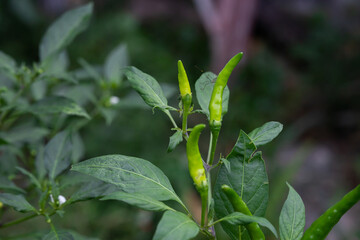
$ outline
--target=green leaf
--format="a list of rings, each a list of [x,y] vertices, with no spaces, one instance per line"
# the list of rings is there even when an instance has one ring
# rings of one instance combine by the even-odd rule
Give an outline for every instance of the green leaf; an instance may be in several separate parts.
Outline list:
[[[145,73],[134,67],[127,67],[123,70],[126,76],[131,85],[140,95],[146,103],[150,106],[154,108],[158,107],[164,111],[168,108],[167,104],[167,100],[158,82],[151,76]]]
[[[174,240],[172,239],[181,240],[187,240],[196,237],[199,231],[199,228],[195,222],[186,215],[182,213],[178,212],[170,211],[164,212],[164,214],[157,227],[153,240]]]
[[[126,192],[143,194],[160,201],[167,200],[175,200],[182,204],[181,201],[174,191],[168,179],[161,170],[148,161],[138,158],[121,155],[108,155],[90,159],[73,165],[72,170],[87,174],[97,178],[103,181],[117,185],[122,190]]]
[[[267,123],[266,123],[262,126],[259,128],[257,128],[250,133],[249,136],[257,147],[265,144],[273,140],[282,131],[283,127],[282,123],[272,121]]]
[[[8,193],[8,191],[20,193],[24,193],[26,192],[22,189],[16,186],[14,183],[4,176],[0,176],[0,190],[7,191]]]
[[[18,195],[7,193],[0,193],[0,202],[1,202],[6,205],[12,206],[16,211],[24,212],[28,212],[32,211],[36,212],[36,210],[22,195]]]
[[[64,97],[56,96],[52,96],[54,97],[49,97],[41,100],[32,105],[28,111],[33,113],[35,114],[42,115],[53,114],[64,113],[68,115],[74,115],[84,117],[89,119],[90,117],[89,116],[84,109],[80,107],[77,103],[70,99]]]
[[[214,85],[217,77],[218,76],[211,72],[204,72],[200,77],[195,83],[196,97],[201,108],[204,113],[209,117],[209,105]],[[228,110],[228,105],[230,93],[229,88],[226,86],[223,93],[222,112],[222,116],[226,114]]]
[[[88,25],[92,13],[93,7],[93,3],[88,4],[69,11],[65,13],[50,26],[47,30],[41,41],[40,48],[40,58],[41,62],[47,61],[59,53],[80,33],[85,30]]]
[[[41,239],[44,240],[76,240],[70,232],[62,230],[56,231],[58,230],[53,230],[50,232]]]
[[[106,79],[111,82],[116,83],[117,85],[121,83],[122,77],[122,73],[121,69],[128,65],[128,56],[127,49],[125,44],[121,44],[115,48],[109,55],[106,60],[104,67],[104,71]]]
[[[287,198],[281,211],[280,216],[279,222],[280,238],[282,240],[300,240],[303,235],[305,224],[305,208],[302,200],[298,193],[287,183],[289,189],[289,193]]]
[[[229,173],[231,172],[231,167],[230,163],[227,159],[223,158],[221,160],[224,165]]]
[[[268,180],[264,161],[260,151],[254,154],[256,147],[251,141],[244,131],[240,131],[239,137],[231,153],[226,157],[230,164],[231,173],[227,170],[226,166],[221,165],[214,189],[215,212],[217,217],[220,218],[224,217],[234,212],[232,205],[226,196],[221,190],[221,186],[225,184],[228,185],[235,190],[240,197],[244,200],[252,214],[256,216],[264,216],[268,200]],[[239,228],[226,222],[221,222],[222,226],[232,239],[237,239],[239,235]]]
[[[48,173],[48,175],[52,180],[64,170],[70,166],[71,162],[72,146],[72,142],[70,138],[70,133],[66,131],[62,131],[54,136],[45,147],[44,152],[44,166]]]
[[[168,152],[172,152],[177,146],[178,145],[183,141],[182,131],[180,130],[176,130],[176,131],[170,138],[169,145],[167,151]]]
[[[8,55],[1,51],[0,52],[0,73],[3,72],[6,74],[10,74],[10,76],[11,76],[15,75],[16,71],[16,64],[15,60],[14,60]]]
[[[41,189],[41,185],[37,178],[31,173],[25,169],[20,167],[16,167],[20,172],[29,177],[30,181],[39,189]]]
[[[84,145],[83,141],[79,133],[78,134],[77,132],[72,134],[72,163],[77,163],[83,156],[85,151],[84,148],[85,148]]]
[[[102,181],[96,180],[92,180],[94,181],[89,181],[85,183],[80,187],[78,191],[73,194],[67,202],[67,204],[73,203],[75,202],[87,200],[104,196],[107,194],[111,193],[119,190],[114,185],[106,183]]]
[[[34,125],[30,124],[26,124],[24,125],[20,125],[13,129],[11,129],[11,131],[6,133],[6,136],[3,137],[8,141],[6,142],[12,143],[27,142],[32,143],[36,142],[40,140],[47,135],[48,135],[49,131],[48,129],[39,127],[35,127]]]
[[[100,199],[103,200],[117,200],[125,202],[131,205],[133,205],[145,210],[152,211],[165,211],[169,210],[176,211],[171,208],[162,202],[143,194],[135,193],[118,192],[114,192]]]
[[[44,146],[42,145],[40,145],[38,149],[37,154],[35,160],[35,165],[38,178],[41,180],[45,177],[46,173],[46,171],[44,159]]]
[[[226,221],[227,222],[230,224],[235,225],[245,225],[250,223],[255,222],[262,226],[268,228],[277,238],[277,232],[273,225],[266,219],[262,217],[253,216],[249,216],[239,212],[235,212],[230,214],[229,215],[224,217],[217,221],[216,222]]]

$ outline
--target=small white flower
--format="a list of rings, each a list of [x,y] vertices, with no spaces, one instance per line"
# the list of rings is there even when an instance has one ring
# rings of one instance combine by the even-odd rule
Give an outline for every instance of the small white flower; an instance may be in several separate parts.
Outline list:
[[[59,206],[65,203],[66,202],[66,198],[64,196],[60,195],[58,197]],[[50,194],[50,200],[53,204],[54,203],[54,199],[52,194]]]
[[[58,197],[59,205],[61,205],[65,203],[66,202],[66,198],[64,196],[60,195]]]
[[[110,103],[113,105],[115,105],[119,103],[120,99],[116,96],[111,96],[110,99]]]

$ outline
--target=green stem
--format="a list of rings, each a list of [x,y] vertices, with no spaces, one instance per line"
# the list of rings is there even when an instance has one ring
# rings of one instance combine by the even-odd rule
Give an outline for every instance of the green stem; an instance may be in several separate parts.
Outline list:
[[[185,136],[187,132],[187,122],[188,112],[185,112],[184,110],[183,114],[182,127],[183,134],[184,132]]]
[[[207,210],[208,200],[208,192],[205,192],[201,194],[201,227],[204,227],[205,225],[205,219]]]
[[[176,123],[168,110],[164,110],[165,114],[168,116],[172,123],[174,127],[174,128],[178,128],[177,124]]]
[[[23,222],[33,218],[39,216],[38,214],[34,214],[27,216],[13,221],[0,225],[0,229],[9,227]]]
[[[216,148],[218,138],[219,134],[219,131],[215,130],[210,132],[212,132],[211,144],[209,145],[211,146],[210,151],[210,156],[208,164],[211,165],[213,164]]]

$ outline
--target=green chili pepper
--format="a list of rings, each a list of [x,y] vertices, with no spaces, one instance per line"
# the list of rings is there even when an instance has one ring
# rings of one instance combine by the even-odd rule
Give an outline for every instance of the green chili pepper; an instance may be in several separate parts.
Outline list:
[[[252,214],[248,208],[246,204],[238,194],[231,188],[227,185],[222,185],[221,189],[225,194],[229,200],[233,207],[236,212],[238,212],[242,213],[246,215],[252,216]],[[265,237],[262,231],[257,223],[254,222],[249,224],[245,225],[246,230],[247,229],[252,240],[260,240],[265,239]]]
[[[240,52],[231,59],[225,66],[219,74],[215,83],[210,100],[209,105],[209,109],[210,117],[209,121],[211,133],[212,133],[210,155],[208,162],[209,165],[212,165],[214,158],[216,147],[218,136],[221,128],[222,114],[222,106],[223,92],[227,84],[229,78],[233,70],[242,58],[243,54],[244,53]]]
[[[192,96],[191,90],[187,75],[181,60],[179,60],[178,63],[178,76],[179,86],[181,97],[183,112],[183,118],[182,129],[184,133],[185,134],[186,134],[187,128],[187,118],[190,112],[191,112]]]
[[[210,126],[214,126],[215,127],[219,125],[221,126],[222,114],[222,102],[223,92],[227,84],[229,78],[233,70],[242,58],[243,54],[242,52],[234,56],[225,66],[219,74],[215,83],[210,101],[209,105],[210,119]]]
[[[205,226],[205,217],[207,205],[208,195],[208,184],[206,176],[206,172],[204,167],[202,158],[199,149],[198,143],[201,132],[205,127],[205,124],[197,124],[192,130],[188,139],[186,147],[188,160],[189,170],[191,176],[194,182],[196,189],[200,193],[202,205],[201,226]]]
[[[331,207],[315,221],[312,224],[305,232],[301,240],[320,240],[325,239],[328,234],[331,230],[338,222],[343,215],[353,206],[360,200],[360,183],[357,187],[345,195],[341,200]]]
[[[207,191],[207,187],[208,187],[207,183],[206,174],[203,164],[202,158],[199,150],[198,143],[201,132],[205,127],[205,124],[197,124],[192,130],[188,139],[186,147],[190,174],[195,184],[195,185],[199,192]]]
[[[181,60],[178,60],[178,76],[179,86],[181,97],[183,97],[188,94],[191,95],[192,95],[190,86],[187,75]]]

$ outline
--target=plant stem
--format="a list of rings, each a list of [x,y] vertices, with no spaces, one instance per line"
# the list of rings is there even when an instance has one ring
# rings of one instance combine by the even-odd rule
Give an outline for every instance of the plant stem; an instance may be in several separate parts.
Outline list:
[[[216,148],[218,138],[219,134],[219,131],[210,131],[212,132],[212,136],[211,141],[212,141],[210,147],[211,145],[210,152],[210,156],[208,164],[211,165],[213,164]]]
[[[33,214],[13,221],[0,225],[0,229],[3,228],[5,228],[18,224],[33,218],[39,216],[39,214]]]
[[[187,134],[187,122],[188,112],[185,112],[184,110],[183,114],[182,125],[182,130],[185,135]]]
[[[176,123],[171,115],[171,114],[168,110],[164,110],[165,114],[168,115],[168,116],[172,123],[174,127],[174,128],[178,128],[177,124]]]
[[[204,227],[205,225],[205,219],[207,210],[208,200],[208,192],[206,192],[201,194],[201,227]]]

